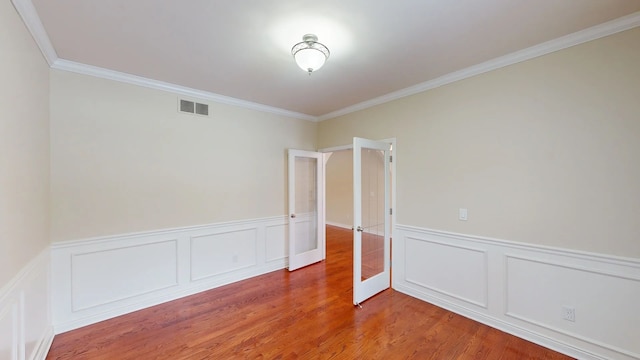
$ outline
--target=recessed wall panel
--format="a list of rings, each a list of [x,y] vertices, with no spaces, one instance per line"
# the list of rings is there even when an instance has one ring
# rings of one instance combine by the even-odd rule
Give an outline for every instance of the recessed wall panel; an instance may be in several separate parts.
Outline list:
[[[0,360],[15,360],[16,345],[14,340],[14,336],[17,336],[15,326],[14,328],[14,323],[12,307],[9,303],[5,308],[0,308]]]
[[[47,291],[49,287],[48,280],[48,273],[46,269],[47,262],[37,269],[42,270],[35,272],[24,290],[24,307],[26,310],[23,316],[24,322],[25,356],[26,359],[34,359],[35,354],[42,341],[42,337],[50,326],[51,318],[49,314],[50,305],[48,300]]]
[[[405,252],[406,259],[405,270],[406,281],[413,283],[434,291],[483,307],[487,307],[487,258],[486,251],[429,240],[407,237]]]
[[[72,309],[76,311],[101,305],[177,285],[177,240],[164,241],[72,255],[71,265],[72,271]]]
[[[507,315],[556,331],[570,335],[582,340],[600,344],[615,351],[620,351],[625,354],[640,358],[640,343],[638,342],[640,318],[640,279],[621,274],[589,268],[556,263],[547,260],[512,256],[507,256],[506,296]],[[565,320],[562,315],[562,307],[569,307],[575,309],[575,321]]]
[[[225,273],[242,268],[248,267],[256,264],[257,229],[248,229],[246,230],[232,231],[191,237],[191,280],[198,280]]]
[[[288,242],[287,236],[288,232],[287,225],[275,225],[266,227],[266,262],[282,259],[287,256]]]

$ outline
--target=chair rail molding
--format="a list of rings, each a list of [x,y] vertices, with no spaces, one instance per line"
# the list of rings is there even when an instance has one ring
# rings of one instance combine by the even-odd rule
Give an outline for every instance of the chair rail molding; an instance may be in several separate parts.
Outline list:
[[[48,246],[34,258],[7,284],[0,291],[0,355],[9,355],[7,359],[18,360],[41,360],[45,359],[54,337],[50,308],[50,250]]]
[[[95,238],[56,243],[51,246],[53,323],[55,333],[64,332],[141,309],[287,267],[287,216],[277,217],[254,219]]]
[[[393,285],[394,289],[541,345],[580,359],[640,359],[640,344],[636,341],[640,330],[640,259],[626,258],[454,233],[398,224],[394,231],[393,252],[394,256]],[[574,321],[563,317],[564,308],[574,309]]]

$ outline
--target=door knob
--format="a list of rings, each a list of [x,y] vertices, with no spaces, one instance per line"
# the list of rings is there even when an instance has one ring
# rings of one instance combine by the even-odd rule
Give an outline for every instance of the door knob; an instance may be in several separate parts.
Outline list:
[[[295,214],[291,214],[290,217],[292,218],[296,218],[296,215]]]
[[[356,230],[360,232],[363,232],[364,228],[360,226],[358,226]]]

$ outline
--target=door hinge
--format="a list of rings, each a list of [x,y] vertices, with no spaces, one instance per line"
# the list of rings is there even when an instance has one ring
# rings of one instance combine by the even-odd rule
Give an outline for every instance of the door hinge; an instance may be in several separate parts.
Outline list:
[[[394,156],[390,155],[390,162],[393,162],[393,157]]]
[[[390,208],[390,215],[393,215],[393,210],[394,209]]]

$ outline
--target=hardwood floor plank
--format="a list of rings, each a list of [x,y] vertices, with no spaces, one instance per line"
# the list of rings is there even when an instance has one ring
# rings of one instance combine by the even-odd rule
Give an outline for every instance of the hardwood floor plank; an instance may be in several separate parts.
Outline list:
[[[566,359],[570,358],[395,291],[388,290],[365,302],[362,309],[352,306],[352,248],[351,231],[327,226],[327,260],[290,273],[285,269],[166,303],[55,336],[47,359],[99,359],[349,359]]]

